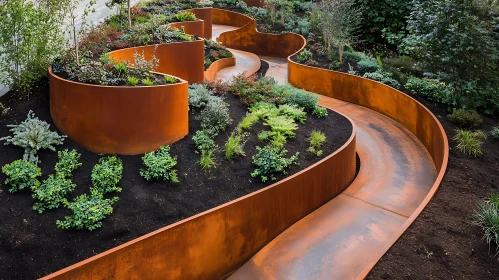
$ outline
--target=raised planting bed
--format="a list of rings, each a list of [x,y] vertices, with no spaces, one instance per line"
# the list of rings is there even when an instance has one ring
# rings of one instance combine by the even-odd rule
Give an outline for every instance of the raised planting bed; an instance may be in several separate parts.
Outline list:
[[[63,220],[70,212],[64,208],[46,210],[42,215],[32,210],[34,201],[28,189],[10,194],[7,186],[3,183],[6,177],[1,173],[0,216],[4,217],[0,231],[0,274],[16,279],[30,279],[41,277],[138,237],[256,191],[273,184],[276,181],[261,182],[260,178],[249,175],[255,170],[251,157],[257,153],[255,146],[263,146],[267,143],[257,140],[257,134],[270,128],[259,121],[248,131],[249,135],[244,150],[247,156],[234,158],[231,162],[225,159],[224,145],[228,137],[247,112],[247,107],[241,103],[238,97],[228,94],[224,100],[230,104],[229,114],[234,121],[214,139],[220,148],[215,157],[218,167],[208,172],[203,171],[199,164],[200,155],[195,153],[195,146],[191,136],[202,127],[196,118],[200,113],[191,110],[189,120],[189,135],[171,146],[170,154],[177,157],[177,175],[180,182],[176,184],[162,181],[148,181],[139,175],[144,166],[141,155],[119,157],[123,162],[123,177],[118,185],[123,191],[105,197],[119,196],[119,201],[113,205],[113,213],[104,220],[102,227],[94,231],[63,230],[56,227],[56,220]],[[277,179],[294,185],[274,184],[274,187],[230,204],[239,209],[240,217],[251,217],[257,214],[262,218],[271,214],[274,218],[270,222],[274,227],[265,237],[245,230],[246,238],[251,241],[251,251],[246,251],[240,256],[248,257],[289,225],[319,206],[347,186],[353,178],[355,167],[355,145],[352,124],[348,119],[332,111],[328,111],[328,117],[319,118],[309,112],[304,124],[298,124],[295,138],[288,139],[285,149],[289,150],[287,157],[299,152],[297,163],[290,166],[286,175],[277,175]],[[44,86],[28,99],[19,100],[13,93],[0,98],[0,102],[11,108],[10,115],[0,120],[0,136],[11,135],[6,125],[19,123],[25,119],[29,109],[33,111],[37,117],[49,123],[54,131],[54,125],[50,117],[48,88]],[[80,161],[84,164],[74,173],[73,182],[78,186],[68,197],[69,202],[78,195],[88,193],[92,182],[90,176],[94,165],[98,163],[100,156],[85,149],[68,138],[57,149],[76,149],[81,155]],[[43,180],[53,172],[58,153],[42,149],[38,154],[41,161],[38,165],[44,174],[38,179]],[[325,133],[327,141],[320,157],[306,151],[310,146],[307,139],[312,130],[319,130]],[[0,163],[1,167],[23,157],[22,148],[9,145],[0,148]],[[172,266],[181,264],[188,276],[188,258],[173,246],[169,252],[160,256],[173,260]],[[334,163],[338,168],[331,169],[321,164],[334,160],[330,155],[341,147],[346,150],[339,153],[350,163],[340,168],[342,161]],[[327,181],[311,179],[328,177],[342,171],[344,176],[332,176],[332,180],[344,180],[332,190],[320,186]],[[249,203],[263,202],[272,212],[247,211],[243,206]],[[217,218],[213,215],[204,214],[174,226],[187,230],[182,224],[194,225],[206,219]],[[325,177],[318,175],[305,180],[306,172],[297,173],[319,162],[312,168],[324,166],[316,170],[330,175]],[[243,260],[236,259],[231,262],[225,262],[214,268],[218,274],[223,270]],[[197,240],[207,235],[187,237],[184,241]],[[229,229],[217,233],[232,238]],[[235,241],[228,249],[239,249]],[[193,273],[200,272],[199,268],[191,269]],[[242,226],[252,221],[240,221]],[[220,213],[222,207],[211,213]],[[220,258],[224,251],[217,251]],[[273,195],[263,200],[266,194]],[[288,198],[281,201],[283,194]],[[228,213],[237,214],[232,209]],[[122,271],[123,266],[115,269]],[[273,197],[274,201],[266,201]],[[287,176],[291,178],[283,180]]]

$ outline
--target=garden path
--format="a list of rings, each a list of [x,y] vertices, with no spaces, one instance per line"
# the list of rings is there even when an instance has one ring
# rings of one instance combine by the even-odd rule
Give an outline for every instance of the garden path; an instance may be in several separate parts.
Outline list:
[[[321,96],[319,103],[351,118],[357,126],[357,151],[361,164],[361,168],[356,178],[344,192],[287,229],[262,249],[228,279],[354,279],[365,276],[383,253],[397,240],[397,232],[402,229],[404,224],[423,201],[432,187],[438,174],[430,156],[420,141],[404,127],[386,116],[364,107],[327,97]],[[287,59],[260,57],[271,65],[266,74],[281,82],[287,81]]]

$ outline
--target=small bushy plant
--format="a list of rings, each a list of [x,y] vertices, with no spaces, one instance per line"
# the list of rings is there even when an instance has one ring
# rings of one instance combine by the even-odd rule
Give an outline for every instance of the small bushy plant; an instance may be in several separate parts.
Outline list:
[[[91,177],[93,185],[92,190],[98,193],[104,194],[114,192],[119,192],[123,189],[117,186],[122,177],[123,168],[121,159],[120,159],[115,156],[107,156],[99,159],[99,163],[95,165],[92,171]]]
[[[295,132],[294,132],[298,127],[296,123],[291,119],[287,117],[283,116],[271,116],[273,117],[269,117],[266,121],[266,124],[270,126],[272,132],[275,133],[280,133],[285,136],[291,138],[295,136]]]
[[[66,150],[58,152],[58,161],[55,166],[55,171],[58,177],[68,178],[72,177],[72,173],[82,165],[79,161],[81,155],[74,149],[70,151]]]
[[[11,186],[9,190],[11,193],[28,188],[29,189],[38,187],[41,183],[36,179],[42,174],[40,168],[33,163],[22,160],[17,160],[13,162],[2,167],[2,171],[6,176],[5,184]]]
[[[363,53],[359,52],[355,52],[345,51],[343,55],[343,59],[346,61],[356,62],[360,62],[362,60],[368,59],[366,55]]]
[[[191,12],[185,11],[177,13],[173,16],[173,20],[177,22],[192,21],[196,21],[197,19],[195,15]]]
[[[195,144],[196,150],[200,152],[205,151],[209,151],[216,150],[217,146],[214,140],[212,139],[214,138],[216,134],[209,130],[198,130],[192,138]]]
[[[278,115],[278,111],[276,106],[274,104],[262,102],[258,102],[251,106],[250,111],[253,115],[255,115],[258,119],[263,120],[269,117]]]
[[[257,166],[257,167],[251,174],[252,177],[260,177],[261,181],[265,182],[269,179],[273,180],[277,180],[276,175],[280,173],[287,174],[286,169],[292,164],[297,162],[299,153],[298,152],[294,155],[289,158],[285,157],[288,151],[276,147],[266,146],[262,148],[258,146],[256,148],[258,152],[252,157],[253,161],[253,164]]]
[[[326,108],[318,105],[316,105],[315,110],[314,108],[313,114],[320,118],[322,118],[328,116],[328,113]]]
[[[322,145],[326,142],[326,136],[323,132],[314,130],[315,131],[312,131],[308,140],[310,143],[310,145],[307,151],[311,152],[317,156],[322,156],[323,152],[321,149]]]
[[[71,215],[65,217],[65,220],[57,220],[56,223],[58,228],[67,229],[74,228],[78,230],[86,229],[92,231],[102,226],[102,221],[114,211],[112,205],[120,199],[117,196],[110,199],[104,199],[102,194],[96,191],[91,191],[91,195],[84,194],[79,196],[72,202],[66,203],[66,207],[71,211]]]
[[[283,133],[279,132],[272,132],[270,133],[271,139],[270,143],[273,147],[282,148],[285,146],[285,145],[287,141],[287,138]]]
[[[304,90],[300,89],[294,87],[289,84],[282,85],[278,85],[274,87],[277,91],[284,91],[287,95],[286,103],[290,104],[294,104],[299,106],[305,109],[305,111],[312,112],[317,104],[319,97]]]
[[[257,114],[251,113],[247,113],[245,117],[243,119],[238,125],[238,132],[240,132],[243,130],[249,130],[254,124],[258,122],[259,118]]]
[[[37,151],[41,149],[48,149],[54,151],[56,150],[55,145],[61,145],[66,137],[60,135],[56,132],[50,130],[50,124],[35,117],[34,113],[30,110],[28,114],[27,119],[18,125],[7,125],[12,128],[10,130],[15,135],[1,138],[0,139],[5,141],[5,145],[11,144],[25,149],[24,153],[23,160],[33,163],[38,163]]]
[[[494,192],[490,195],[489,199],[479,203],[478,208],[474,211],[473,218],[473,224],[482,228],[483,234],[483,238],[489,246],[495,246],[497,251],[499,251],[499,194]]]
[[[127,77],[127,84],[130,86],[135,86],[137,85],[139,81],[138,78],[132,76],[128,76],[130,77]]]
[[[459,129],[456,130],[456,134],[453,139],[457,142],[458,145],[456,147],[460,152],[477,157],[483,155],[482,148],[482,141],[479,139],[486,139],[487,135],[481,131],[477,131],[473,132],[468,130],[463,130]]]
[[[312,52],[306,49],[303,49],[296,57],[297,62],[302,63],[303,63],[308,60],[313,58],[313,56]]]
[[[244,151],[244,146],[246,142],[247,134],[232,133],[229,137],[225,145],[226,155],[226,159],[230,160],[237,156],[246,156],[245,152]]]
[[[460,126],[461,127],[475,127],[480,125],[483,121],[482,117],[474,110],[458,109],[451,114],[447,115],[447,118],[452,122]]]
[[[443,104],[447,104],[451,98],[453,93],[453,89],[449,87],[444,83],[436,79],[432,79],[424,78],[422,79],[411,76],[405,85],[405,88],[409,90],[414,94],[421,96],[431,101]]]
[[[200,159],[199,162],[200,165],[202,170],[206,172],[210,172],[213,168],[216,168],[216,164],[214,156],[214,150],[203,150],[201,153]]]
[[[376,71],[378,72],[366,73],[362,77],[369,79],[380,82],[387,85],[397,89],[401,88],[400,87],[400,83],[389,75],[386,74],[389,74],[383,71]]]
[[[303,124],[306,119],[306,112],[301,108],[296,105],[292,105],[284,104],[285,105],[280,105],[278,109],[278,114],[282,116],[285,116],[292,119],[297,122]]]
[[[258,136],[259,141],[265,141],[269,139],[270,137],[270,132],[268,131],[263,131],[259,133]]]
[[[153,81],[149,78],[145,78],[147,79],[143,79],[142,82],[145,86],[152,86],[154,85],[154,81]]]
[[[72,192],[76,188],[76,184],[72,183],[72,180],[69,178],[57,175],[51,174],[40,186],[32,188],[33,193],[32,197],[37,200],[32,208],[39,213],[43,213],[47,209],[53,209],[65,204],[67,201],[66,197],[68,193]]]
[[[499,140],[499,126],[496,126],[495,128],[494,126],[490,132],[490,134],[495,140]]]
[[[362,74],[375,72],[379,70],[381,68],[380,67],[375,59],[370,58],[366,58],[361,60],[357,63],[357,65],[358,71]]]
[[[163,146],[158,150],[154,152],[146,153],[142,158],[143,162],[146,167],[140,170],[140,175],[147,180],[152,180],[150,179],[158,180],[162,179],[165,181],[169,181],[173,183],[179,183],[176,167],[177,163],[177,157],[172,157],[170,154],[170,146]]]
[[[164,82],[167,84],[173,84],[177,82],[177,81],[174,77],[170,76],[165,76],[164,78]]]
[[[232,123],[229,112],[229,104],[224,101],[222,97],[210,96],[210,97],[205,107],[196,119],[200,121],[203,128],[213,129],[217,131],[223,131],[228,125]]]
[[[189,85],[188,94],[188,103],[190,108],[197,110],[199,110],[205,107],[213,93],[206,86],[202,84],[191,84],[193,85]]]

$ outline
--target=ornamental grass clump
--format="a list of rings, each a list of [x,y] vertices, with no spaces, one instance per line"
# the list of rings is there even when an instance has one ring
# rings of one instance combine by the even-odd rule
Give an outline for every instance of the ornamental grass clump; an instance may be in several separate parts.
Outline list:
[[[456,134],[453,139],[459,144],[456,147],[459,151],[465,154],[474,156],[475,157],[483,155],[482,148],[482,141],[479,139],[487,139],[487,134],[480,130],[476,131],[465,130],[457,129]]]
[[[95,165],[92,171],[91,177],[93,185],[91,190],[97,193],[104,194],[114,192],[119,192],[123,189],[117,186],[122,177],[123,168],[121,159],[120,159],[115,156],[107,156],[99,159],[99,163]]]
[[[61,145],[66,137],[60,135],[56,132],[50,130],[50,124],[35,117],[34,113],[30,110],[27,116],[27,119],[18,125],[7,125],[12,128],[10,130],[15,135],[1,138],[0,139],[5,141],[5,145],[11,144],[25,149],[23,157],[24,161],[30,162],[35,164],[39,162],[37,154],[38,150],[43,149],[48,149],[54,151],[56,151],[55,145]]]
[[[2,172],[6,175],[6,179],[4,183],[11,186],[8,192],[13,193],[27,188],[29,189],[39,187],[40,183],[37,178],[41,176],[41,169],[35,164],[22,160],[17,160],[13,162],[2,167]]]
[[[269,179],[273,180],[277,180],[276,175],[280,173],[283,174],[287,174],[286,169],[292,164],[297,162],[299,153],[298,152],[294,155],[289,158],[285,157],[288,151],[275,147],[270,146],[266,146],[262,148],[258,146],[256,148],[258,152],[252,157],[253,161],[253,164],[257,166],[257,167],[251,174],[252,177],[260,177],[261,181],[265,182]]]
[[[324,153],[323,152],[321,148],[326,141],[326,136],[323,132],[316,130],[312,131],[308,140],[310,143],[310,145],[307,151],[312,153],[316,155],[316,156],[320,156]]]
[[[493,192],[489,198],[489,199],[479,203],[478,208],[474,211],[473,216],[473,224],[482,228],[483,234],[483,238],[489,246],[495,246],[496,251],[499,251],[499,193]]]
[[[170,154],[170,146],[163,146],[158,150],[154,152],[146,153],[142,158],[143,162],[146,167],[141,169],[140,174],[143,177],[147,180],[158,180],[162,179],[165,181],[169,181],[173,183],[179,183],[176,167],[177,163],[177,157],[172,157]]]
[[[244,133],[232,133],[229,137],[225,145],[226,155],[226,159],[230,160],[237,156],[246,156],[245,152],[244,151],[244,145],[245,145],[248,134]]]
[[[66,203],[66,207],[71,211],[70,215],[65,217],[65,220],[57,220],[56,223],[58,228],[67,229],[74,228],[78,230],[86,229],[92,231],[102,226],[102,221],[114,211],[112,205],[120,199],[117,196],[110,199],[104,199],[102,194],[96,190],[92,190],[90,195],[84,194],[79,196],[72,202]]]

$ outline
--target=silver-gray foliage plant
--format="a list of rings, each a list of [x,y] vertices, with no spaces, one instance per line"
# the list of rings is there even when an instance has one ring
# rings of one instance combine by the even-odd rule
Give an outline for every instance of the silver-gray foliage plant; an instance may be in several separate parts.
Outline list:
[[[55,132],[49,130],[50,124],[35,117],[34,113],[30,110],[27,115],[27,119],[18,125],[7,125],[12,128],[10,130],[15,135],[0,138],[0,140],[5,141],[5,146],[10,144],[21,147],[25,149],[23,160],[26,161],[37,164],[39,160],[38,161],[37,151],[41,149],[48,149],[54,151],[56,151],[55,145],[61,145],[67,136],[62,136]]]

